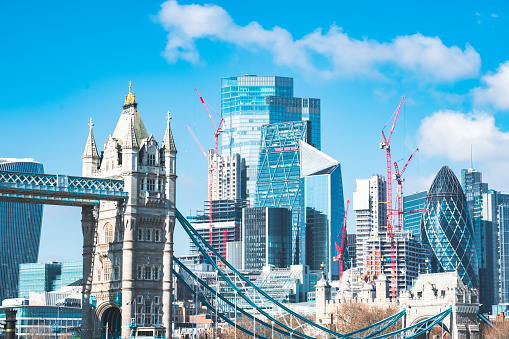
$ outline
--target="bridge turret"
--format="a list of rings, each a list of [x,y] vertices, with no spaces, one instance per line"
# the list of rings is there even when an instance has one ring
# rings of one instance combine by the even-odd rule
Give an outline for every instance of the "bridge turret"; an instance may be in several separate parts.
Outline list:
[[[99,166],[100,159],[98,153],[93,132],[93,127],[92,118],[90,118],[89,127],[89,133],[85,148],[84,153],[82,157],[82,176],[87,177],[92,177],[94,172]]]
[[[137,172],[138,170],[139,146],[136,138],[133,121],[133,116],[129,116],[127,123],[128,122],[126,134],[123,139],[122,148],[122,172]]]

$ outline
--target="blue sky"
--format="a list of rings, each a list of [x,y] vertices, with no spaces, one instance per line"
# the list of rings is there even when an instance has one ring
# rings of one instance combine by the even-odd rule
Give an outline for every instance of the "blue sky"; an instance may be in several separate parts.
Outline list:
[[[406,97],[391,143],[394,161],[409,156],[417,146],[421,149],[405,172],[404,193],[427,189],[441,165],[448,165],[457,173],[470,165],[470,147],[473,151],[473,163],[493,189],[509,191],[509,139],[509,64],[508,60],[509,6],[507,2],[449,1],[406,2],[282,1],[262,1],[254,2],[222,1],[214,3],[178,1],[68,2],[58,1],[25,3],[6,1],[0,3],[0,62],[1,66],[0,157],[31,157],[43,163],[47,173],[81,174],[81,158],[87,137],[89,117],[94,119],[94,131],[99,150],[115,128],[131,80],[147,131],[160,141],[164,134],[166,110],[173,112],[172,127],[178,150],[178,169],[177,206],[185,214],[200,208],[207,196],[207,163],[186,129],[186,124],[193,128],[204,147],[213,148],[213,128],[194,91],[195,86],[212,108],[220,112],[220,77],[250,74],[294,77],[294,96],[320,98],[322,105],[322,150],[342,163],[345,198],[351,199],[357,178],[366,178],[375,173],[385,174],[385,152],[379,149],[380,132],[405,93]],[[45,206],[40,260],[81,260],[80,212],[78,208]],[[188,242],[181,231],[177,231],[176,254],[185,254]],[[353,214],[350,210],[349,231],[354,231]]]

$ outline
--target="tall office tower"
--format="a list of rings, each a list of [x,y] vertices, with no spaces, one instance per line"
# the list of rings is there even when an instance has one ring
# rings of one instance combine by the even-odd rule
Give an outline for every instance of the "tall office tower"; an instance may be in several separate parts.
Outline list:
[[[407,213],[403,215],[403,229],[404,231],[416,236],[420,239],[421,237],[420,233],[421,229],[421,219],[424,212],[415,212],[411,213]],[[403,211],[408,211],[420,209],[423,209],[425,205],[425,199],[428,191],[422,191],[411,194],[403,196]]]
[[[243,187],[244,180],[242,179],[245,174],[245,168],[244,159],[241,158],[239,154],[234,154],[231,156],[215,154],[212,150],[209,150],[209,161],[212,165],[212,183],[208,183],[212,188],[212,200],[245,200],[245,187]]]
[[[342,222],[345,208],[344,206],[341,167],[339,162],[305,142],[300,140],[299,145],[301,160],[301,169],[300,173],[303,180],[303,190],[304,194],[303,205],[303,219],[305,227],[305,236],[303,240],[306,258],[305,263],[312,270],[318,271],[322,269],[322,264],[325,264],[325,272],[329,280],[339,280],[339,263],[334,263],[333,259],[336,254],[335,242],[341,243],[342,235]],[[348,247],[346,246],[343,255],[343,270],[349,269],[349,262]]]
[[[39,250],[42,221],[42,216],[43,206],[40,204],[35,204],[15,202],[6,202],[0,201],[0,231],[2,235],[0,239],[0,301],[9,298],[16,298],[18,291],[19,265],[25,263],[32,263],[37,262]],[[44,173],[43,165],[31,159],[22,159],[0,158],[0,171],[8,171],[34,173]]]
[[[508,211],[506,207],[509,203],[509,195],[491,189],[482,195],[482,223],[484,231],[482,235],[483,239],[483,250],[485,265],[480,281],[481,285],[480,294],[482,306],[481,307],[482,311],[486,311],[493,305],[509,302],[509,283],[507,279],[509,276],[509,235]],[[480,197],[476,197],[476,204]]]
[[[162,326],[166,329],[166,337],[171,337],[172,294],[171,289],[172,280],[173,232],[175,221],[176,150],[171,130],[169,112],[167,119],[166,129],[161,145],[157,142],[153,136],[148,134],[140,115],[130,83],[129,92],[125,97],[123,109],[113,134],[109,136],[104,145],[104,154],[99,158],[91,124],[83,157],[83,175],[96,178],[123,178],[125,190],[130,198],[121,206],[113,202],[100,202],[95,237],[91,236],[86,238],[94,239],[94,243],[84,243],[84,293],[90,289],[90,302],[86,300],[83,305],[83,323],[95,327],[83,329],[82,333],[84,337],[99,338],[105,330],[102,326],[91,325],[94,318],[105,325],[110,318],[121,319],[122,333],[111,333],[119,329],[108,328],[108,332],[114,336],[128,337],[131,331],[127,325],[133,317],[138,325],[147,327]],[[94,309],[89,308],[91,302],[97,304]]]
[[[498,236],[498,241],[499,247],[497,253],[497,258],[499,263],[498,272],[495,276],[497,285],[495,298],[493,304],[509,303],[509,204],[504,204],[498,205],[497,210]]]
[[[245,159],[246,171],[246,194],[251,206],[254,206],[256,183],[258,172],[258,165],[261,142],[261,126],[264,124],[308,120],[312,122],[312,133],[311,138],[308,142],[320,150],[321,145],[320,130],[320,99],[293,97],[293,79],[288,77],[246,75],[223,78],[221,92],[221,112],[224,119],[224,132],[222,136],[222,155],[231,155],[238,153]]]
[[[261,270],[263,266],[272,265],[279,268],[285,268],[291,266],[291,225],[292,215],[290,210],[285,208],[267,207],[247,207],[242,210],[242,268],[245,270]]]
[[[473,229],[469,215],[465,196],[457,178],[449,167],[443,166],[436,175],[427,194],[425,207],[430,211],[424,213],[421,224],[423,241],[428,243],[431,247],[431,267],[434,272],[448,272],[457,271],[464,284],[472,288],[479,288],[479,268]]]
[[[470,168],[468,169],[462,169],[461,173],[462,181],[462,187],[465,194],[474,233],[474,239],[477,251],[478,263],[479,264],[480,292],[479,298],[483,311],[489,311],[494,300],[496,292],[493,288],[494,284],[493,263],[492,257],[496,249],[491,242],[491,231],[490,226],[483,218],[483,200],[484,194],[488,192],[488,184],[482,182],[482,173]]]
[[[386,179],[380,175],[374,175],[369,179],[356,179],[356,190],[353,194],[353,209],[356,214],[356,265],[361,274],[365,272],[368,249],[367,240],[371,237],[376,237],[386,235],[387,214],[386,199],[387,194]]]
[[[356,267],[356,234],[347,234],[347,244],[349,257],[349,261],[350,267]]]
[[[262,143],[259,155],[259,170],[256,185],[255,207],[278,207],[287,208],[292,211],[292,264],[303,264],[305,259],[305,233],[301,215],[302,196],[301,183],[301,167],[300,140],[308,142],[311,138],[312,130],[311,121],[297,121],[293,122],[263,125],[261,137]]]
[[[195,216],[189,216],[188,219],[192,225],[204,239],[209,239],[209,209],[212,208],[212,238],[211,245],[222,257],[226,259],[228,255],[227,249],[228,243],[239,241],[241,240],[241,232],[242,210],[244,204],[239,200],[215,200],[211,202],[205,201],[204,210],[198,210]],[[190,253],[193,255],[201,255],[195,244],[190,239]]]

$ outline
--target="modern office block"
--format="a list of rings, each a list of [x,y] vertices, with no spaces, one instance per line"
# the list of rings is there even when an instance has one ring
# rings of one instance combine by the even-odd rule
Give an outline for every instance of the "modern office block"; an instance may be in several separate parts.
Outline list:
[[[272,265],[279,268],[285,268],[291,265],[291,219],[292,214],[290,210],[285,208],[267,207],[247,207],[242,210],[242,238],[243,236],[242,250],[243,270],[261,270],[263,266]]]
[[[356,179],[356,190],[353,194],[353,210],[355,211],[356,233],[356,265],[358,270],[363,274],[366,266],[366,258],[368,251],[367,242],[370,237],[384,236],[386,232],[387,218],[387,207],[385,202],[387,194],[386,182],[385,177],[378,175],[374,175],[369,179]]]
[[[262,126],[262,143],[259,156],[259,170],[256,182],[256,188],[255,207],[276,207],[287,208],[292,211],[292,264],[300,264],[306,259],[303,258],[304,246],[303,240],[305,236],[301,217],[302,197],[301,168],[300,141],[308,142],[311,138],[311,121],[296,121],[287,123],[269,124]]]
[[[421,239],[420,230],[421,232],[421,221],[423,212],[415,212],[413,213],[409,213],[403,214],[403,230],[412,234]],[[423,191],[403,196],[403,211],[408,211],[420,209],[423,209],[425,205],[425,199],[428,191]]]
[[[251,206],[254,206],[259,157],[261,142],[261,126],[265,124],[307,120],[311,121],[313,127],[311,140],[307,141],[320,150],[320,100],[311,98],[299,98],[293,97],[293,79],[286,77],[245,75],[223,78],[221,85],[221,112],[224,119],[224,130],[221,143],[222,155],[231,156],[236,153],[245,158],[246,172],[246,194]]]
[[[481,288],[480,293],[480,299],[482,304],[482,310],[486,312],[489,311],[489,306],[509,302],[509,285],[506,280],[509,276],[509,238],[508,234],[509,230],[507,207],[509,204],[509,195],[491,189],[482,195],[482,205],[481,209],[482,215],[481,221],[483,226],[483,243],[486,247],[483,248],[485,263],[485,268],[481,271],[484,276],[480,277]]]
[[[474,238],[474,232],[470,220],[465,196],[457,178],[449,167],[443,166],[436,175],[427,194],[425,208],[431,210],[423,215],[421,233],[424,241],[431,245],[431,267],[434,272],[448,272],[457,271],[464,284],[472,288],[479,288],[479,274],[477,253]]]
[[[303,179],[304,192],[303,207],[303,219],[305,226],[305,233],[304,244],[306,259],[305,263],[309,266],[310,270],[321,270],[324,263],[325,272],[329,280],[339,280],[339,265],[333,262],[333,258],[336,254],[335,242],[341,243],[342,235],[341,227],[344,214],[344,205],[341,167],[339,162],[308,144],[300,140],[301,170],[301,175]],[[343,256],[343,270],[349,268],[348,246],[346,247]]]
[[[0,301],[7,298],[12,298],[16,297],[18,293],[19,265],[25,263],[32,263],[37,262],[39,250],[41,231],[43,206],[40,204],[35,204],[15,202],[6,202],[0,201],[0,231],[2,235],[0,239]],[[22,159],[0,158],[0,171],[8,171],[34,173],[44,173],[43,165],[31,159]]]
[[[19,289],[18,298],[29,298],[29,293],[40,293],[56,291],[64,287],[73,285],[78,286],[82,286],[83,268],[83,263],[80,261],[73,261],[69,262],[34,263],[24,264],[19,265]]]
[[[245,200],[245,168],[244,159],[241,158],[239,154],[234,154],[230,156],[226,155],[224,156],[216,154],[211,150],[209,150],[209,161],[212,166],[211,176],[208,178],[212,180],[209,185],[212,189],[212,200]]]

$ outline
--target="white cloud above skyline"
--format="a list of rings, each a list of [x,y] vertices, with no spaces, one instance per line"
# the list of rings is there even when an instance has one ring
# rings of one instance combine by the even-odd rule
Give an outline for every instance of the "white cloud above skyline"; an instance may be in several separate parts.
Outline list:
[[[497,109],[504,110],[509,109],[509,60],[504,63],[500,64],[496,72],[487,74],[482,77],[481,82],[485,85],[482,87],[477,87],[472,90],[474,101],[477,105],[490,105]]]
[[[418,145],[422,154],[427,157],[441,157],[458,164],[463,168],[470,167],[472,146],[473,167],[483,173],[483,181],[489,183],[492,188],[499,190],[509,186],[509,179],[506,174],[506,170],[509,166],[509,132],[502,132],[495,124],[495,118],[484,112],[478,112],[465,114],[457,111],[440,110],[422,120],[417,136]]]
[[[467,44],[463,50],[457,46],[446,47],[440,38],[423,36],[419,33],[396,37],[390,42],[380,42],[370,39],[359,40],[348,36],[340,27],[332,25],[326,32],[319,28],[299,39],[294,39],[291,33],[286,29],[276,26],[269,30],[254,21],[244,26],[238,26],[224,8],[216,5],[180,5],[174,0],[169,0],[162,4],[156,19],[168,33],[168,40],[163,55],[171,64],[181,60],[197,64],[200,60],[200,54],[195,43],[200,38],[234,45],[244,49],[265,50],[270,52],[276,64],[286,66],[301,73],[318,75],[324,79],[359,76],[371,77],[384,76],[383,68],[387,66],[395,67],[425,81],[448,82],[478,77],[482,59],[473,47]],[[327,59],[326,66],[317,67],[316,57]]]

